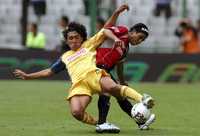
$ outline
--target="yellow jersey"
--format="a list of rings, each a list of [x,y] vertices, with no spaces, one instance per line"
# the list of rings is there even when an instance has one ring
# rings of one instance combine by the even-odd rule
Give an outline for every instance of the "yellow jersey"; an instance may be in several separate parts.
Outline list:
[[[81,46],[78,50],[74,51],[72,50],[68,51],[61,56],[61,59],[64,64],[65,62],[66,69],[67,69],[72,82],[72,84],[76,83],[85,78],[89,72],[94,71],[99,68],[96,67],[96,48],[101,45],[101,43],[105,40],[105,36],[103,32],[104,29],[101,29],[98,33],[84,42],[83,42]]]

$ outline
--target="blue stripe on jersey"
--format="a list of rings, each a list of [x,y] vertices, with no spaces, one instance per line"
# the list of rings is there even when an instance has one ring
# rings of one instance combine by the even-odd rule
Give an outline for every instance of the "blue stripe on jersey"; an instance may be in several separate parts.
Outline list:
[[[65,70],[65,65],[62,61],[61,59],[57,59],[59,60],[55,60],[57,61],[50,66],[52,67],[50,67],[52,72],[54,73],[58,73],[64,70]]]

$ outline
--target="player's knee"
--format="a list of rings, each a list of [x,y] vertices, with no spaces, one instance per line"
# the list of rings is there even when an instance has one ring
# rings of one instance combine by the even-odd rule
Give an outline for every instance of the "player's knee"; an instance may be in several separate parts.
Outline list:
[[[108,86],[110,87],[108,88],[107,92],[113,96],[118,97],[120,97],[120,89],[119,85],[115,84],[115,85]]]
[[[112,92],[119,91],[120,89],[119,85],[118,84],[114,84],[110,86],[109,86],[108,90],[109,91],[107,92],[112,94]]]
[[[74,109],[76,110],[71,111],[71,113],[75,119],[76,118],[78,120],[82,120],[83,118],[84,113],[83,110],[79,109]]]

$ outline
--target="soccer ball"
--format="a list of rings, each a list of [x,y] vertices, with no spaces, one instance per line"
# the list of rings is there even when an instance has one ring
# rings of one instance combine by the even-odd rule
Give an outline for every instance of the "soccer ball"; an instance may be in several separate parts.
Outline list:
[[[135,121],[140,124],[144,124],[149,118],[151,114],[151,111],[142,103],[138,103],[134,105],[131,111],[131,114]]]

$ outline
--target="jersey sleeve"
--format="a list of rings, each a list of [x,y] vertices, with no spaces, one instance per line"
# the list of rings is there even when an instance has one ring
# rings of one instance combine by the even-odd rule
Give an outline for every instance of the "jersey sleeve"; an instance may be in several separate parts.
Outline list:
[[[84,47],[91,49],[89,50],[94,50],[101,45],[104,41],[106,37],[106,35],[105,37],[103,30],[104,32],[104,28],[99,31],[99,32],[89,39],[84,43]]]
[[[61,61],[63,60],[60,59],[56,60],[56,62],[52,64],[50,68],[53,73],[58,73],[64,70],[65,68],[65,64]]]
[[[128,33],[128,31],[127,27],[123,26],[113,26],[111,27],[106,28],[110,30],[114,33],[112,34],[115,34],[117,37],[122,36]]]

